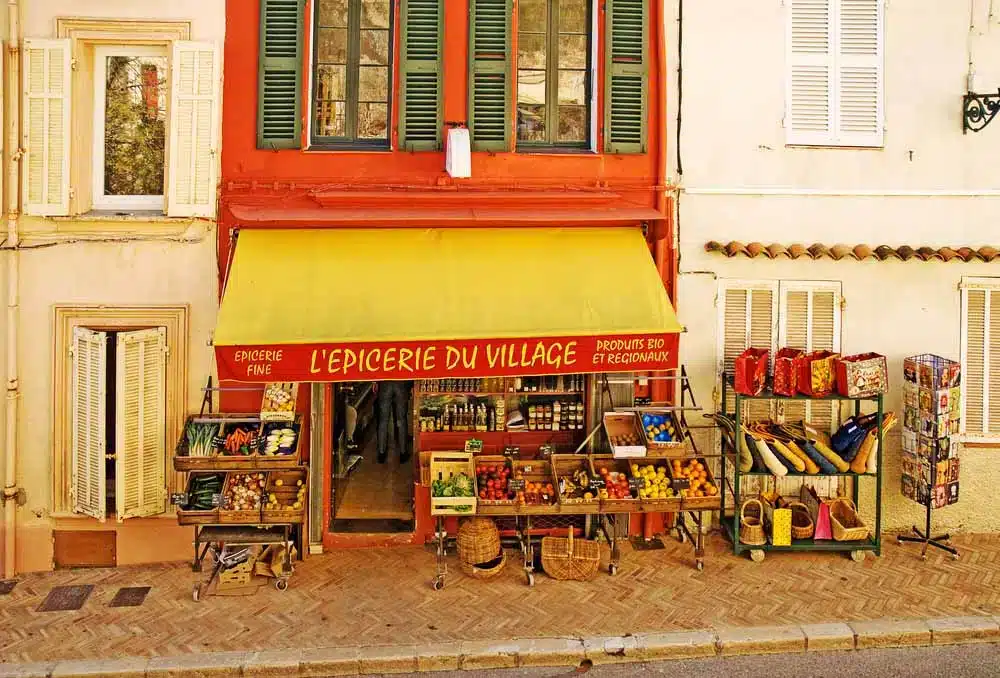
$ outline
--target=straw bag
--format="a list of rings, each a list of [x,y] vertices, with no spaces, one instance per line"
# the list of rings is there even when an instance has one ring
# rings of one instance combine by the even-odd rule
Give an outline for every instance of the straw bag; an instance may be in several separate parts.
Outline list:
[[[493,520],[488,518],[478,517],[463,521],[458,531],[456,542],[460,568],[471,577],[482,579],[490,578],[502,571],[507,559],[501,548],[499,533]]]
[[[808,507],[803,503],[799,501],[790,501],[785,506],[790,509],[792,517],[791,533],[792,539],[807,539],[813,536],[815,527]]]
[[[740,529],[739,534],[740,542],[749,545],[762,545],[766,543],[767,539],[764,531],[763,522],[763,506],[760,500],[755,498],[750,498],[745,501],[740,510]],[[748,508],[752,510],[755,506],[755,516],[748,512]]]
[[[834,541],[855,541],[868,539],[869,529],[861,520],[854,504],[850,499],[839,497],[830,501],[830,519]]]
[[[543,570],[550,576],[558,580],[575,580],[584,581],[593,578],[597,573],[600,562],[600,551],[599,544],[595,541],[580,539],[574,540],[573,528],[568,529],[568,538],[556,537],[543,537],[541,545],[541,557]]]

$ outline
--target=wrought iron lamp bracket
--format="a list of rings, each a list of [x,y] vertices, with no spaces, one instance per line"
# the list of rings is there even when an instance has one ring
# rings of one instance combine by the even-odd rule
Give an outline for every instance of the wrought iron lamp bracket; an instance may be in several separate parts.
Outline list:
[[[979,94],[969,91],[963,98],[963,134],[970,130],[977,132],[985,128],[1000,111],[1000,87],[996,94]]]

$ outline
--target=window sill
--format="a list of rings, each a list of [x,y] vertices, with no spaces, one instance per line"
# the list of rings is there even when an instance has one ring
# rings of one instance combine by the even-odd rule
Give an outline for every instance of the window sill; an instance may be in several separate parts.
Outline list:
[[[161,211],[153,210],[134,210],[130,211],[108,210],[93,210],[77,215],[47,217],[55,222],[83,221],[106,222],[146,222],[175,223],[193,220],[189,217],[170,217]]]
[[[591,156],[596,157],[600,154],[595,150],[588,147],[546,147],[542,146],[538,147],[532,147],[516,147],[514,152],[520,155],[544,155],[548,156],[552,155]]]
[[[341,153],[364,154],[384,154],[397,150],[388,145],[372,145],[345,143],[332,143],[312,142],[304,151],[311,153]]]
[[[828,143],[822,144],[786,143],[785,146],[788,149],[817,150],[846,150],[869,151],[884,151],[886,146],[873,146],[841,145]]]
[[[93,211],[71,216],[22,216],[22,233],[26,238],[31,237],[59,240],[64,239],[80,239],[162,237],[176,237],[200,239],[208,231],[215,220],[193,217],[169,217],[160,212],[136,212],[121,214],[114,212]]]

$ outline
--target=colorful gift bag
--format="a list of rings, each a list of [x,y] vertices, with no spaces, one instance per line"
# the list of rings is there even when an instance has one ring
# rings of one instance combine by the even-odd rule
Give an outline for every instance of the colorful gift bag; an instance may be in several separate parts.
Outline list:
[[[769,359],[769,349],[748,348],[735,359],[735,372],[734,387],[737,393],[744,395],[757,395],[763,391],[766,383]]]
[[[795,368],[795,360],[803,355],[803,351],[787,347],[779,350],[775,357],[774,367],[773,390],[776,395],[793,396],[797,395],[798,374]]]
[[[888,377],[886,357],[880,354],[870,352],[842,357],[836,364],[837,390],[841,395],[854,398],[863,397],[870,397],[881,393],[885,393],[888,387]]]
[[[803,355],[795,360],[798,366],[798,382],[797,387],[800,393],[814,397],[828,395],[833,392],[836,385],[836,368],[835,364],[840,354],[830,351],[817,351]]]

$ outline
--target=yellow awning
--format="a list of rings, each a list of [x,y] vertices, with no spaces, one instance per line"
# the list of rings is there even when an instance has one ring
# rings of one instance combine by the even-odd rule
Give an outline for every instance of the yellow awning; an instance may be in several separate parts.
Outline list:
[[[241,230],[219,313],[214,342],[222,362],[238,359],[235,350],[263,347],[321,346],[331,351],[335,345],[371,346],[391,342],[461,342],[549,337],[610,337],[630,335],[665,335],[682,331],[639,228],[596,228]],[[238,368],[233,378],[268,381],[245,374]],[[247,364],[265,354],[241,355]]]

